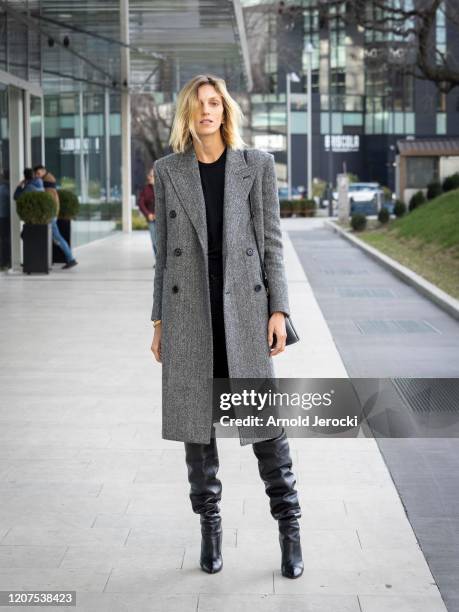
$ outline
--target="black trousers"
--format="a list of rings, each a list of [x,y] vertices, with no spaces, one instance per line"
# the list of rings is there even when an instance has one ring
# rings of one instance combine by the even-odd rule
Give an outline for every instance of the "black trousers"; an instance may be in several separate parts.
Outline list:
[[[209,275],[210,298],[211,308],[213,347],[213,357],[214,359],[213,372],[213,378],[229,378],[225,333],[224,319],[223,298],[223,273],[211,273]],[[232,408],[228,411],[223,412],[219,409],[218,402],[218,397],[215,397],[213,404],[213,422],[218,421],[223,414],[230,416],[234,416]],[[214,430],[212,427],[212,435],[214,435]]]
[[[212,326],[214,363],[213,374],[215,378],[228,378],[228,368],[224,322],[223,299],[223,275],[210,273],[209,278]]]

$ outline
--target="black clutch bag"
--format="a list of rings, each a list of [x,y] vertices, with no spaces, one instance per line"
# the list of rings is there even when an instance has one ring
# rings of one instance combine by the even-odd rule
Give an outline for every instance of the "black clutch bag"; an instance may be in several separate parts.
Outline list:
[[[249,204],[251,221],[261,268],[264,287],[269,301],[269,287],[268,278],[265,269],[263,259],[262,259],[258,243],[253,216],[251,197],[249,191]],[[286,345],[290,345],[299,341],[299,337],[292,322],[291,317],[286,315],[285,317],[286,333],[287,334],[286,341]],[[243,150],[245,160],[247,164],[247,151]],[[276,341],[274,333],[274,345]]]

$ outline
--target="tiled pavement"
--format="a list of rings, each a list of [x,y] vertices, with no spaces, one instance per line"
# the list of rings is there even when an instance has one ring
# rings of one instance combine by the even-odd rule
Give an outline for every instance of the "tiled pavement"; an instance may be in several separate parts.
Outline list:
[[[0,277],[0,388],[0,589],[76,589],[79,610],[103,612],[134,611],[269,611],[292,610],[313,612],[438,612],[446,610],[375,440],[368,439],[308,440],[294,439],[291,443],[303,509],[302,530],[305,570],[303,578],[292,582],[281,577],[279,545],[251,448],[241,447],[236,439],[219,439],[223,488],[224,570],[211,577],[198,570],[199,519],[191,512],[182,444],[160,439],[160,367],[150,354],[152,270],[148,235],[136,232],[133,236],[119,235],[77,249],[80,266],[68,272],[56,269],[50,277]],[[278,376],[346,377],[346,370],[289,238],[284,236],[292,307],[303,341],[276,358]]]

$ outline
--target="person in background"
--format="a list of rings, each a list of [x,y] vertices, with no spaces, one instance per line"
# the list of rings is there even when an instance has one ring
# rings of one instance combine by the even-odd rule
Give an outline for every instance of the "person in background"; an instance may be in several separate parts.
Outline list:
[[[51,220],[52,230],[52,235],[54,243],[63,251],[66,260],[66,264],[61,268],[66,269],[72,268],[78,264],[78,263],[74,257],[70,246],[60,233],[57,221],[57,217],[59,213],[59,207],[60,205],[58,192],[56,186],[56,180],[53,174],[50,173],[44,165],[38,165],[33,168],[35,176],[43,181],[44,190],[49,193],[50,193],[57,206],[56,216]]]
[[[153,169],[152,167],[146,176],[146,183],[139,195],[138,202],[138,206],[148,223],[155,259],[157,254],[156,241],[156,224],[155,205],[154,182],[154,176]]]
[[[30,168],[25,168],[23,174],[24,178],[18,185],[14,193],[13,197],[15,201],[24,193],[42,191],[44,191],[44,187],[42,179],[34,176],[34,171]]]

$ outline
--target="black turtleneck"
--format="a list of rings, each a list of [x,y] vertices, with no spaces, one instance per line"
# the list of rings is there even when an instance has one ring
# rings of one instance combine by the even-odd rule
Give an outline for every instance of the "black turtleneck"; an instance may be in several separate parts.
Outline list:
[[[213,162],[209,163],[202,162],[198,160],[202,186],[206,208],[207,227],[208,235],[208,252],[209,274],[221,276],[223,272],[222,249],[223,219],[224,185],[225,176],[226,146],[225,149],[220,157]]]

